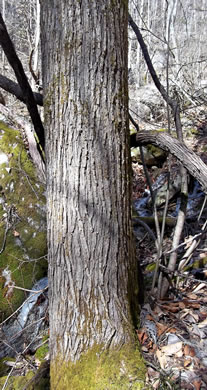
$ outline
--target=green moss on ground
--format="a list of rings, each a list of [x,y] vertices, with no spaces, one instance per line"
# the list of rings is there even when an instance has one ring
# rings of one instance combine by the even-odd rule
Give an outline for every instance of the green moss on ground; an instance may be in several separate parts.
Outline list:
[[[41,362],[42,362],[46,359],[45,358],[49,351],[49,347],[48,342],[44,344],[38,348],[35,354],[35,358],[39,360]],[[48,339],[48,336],[47,337]],[[44,341],[44,338],[43,339]]]
[[[166,152],[161,149],[160,148],[153,145],[147,145],[147,149],[149,153],[153,155],[154,157],[159,159],[160,158],[164,158],[162,159],[166,158],[167,155]]]
[[[9,293],[6,285],[5,270],[9,273],[11,282],[18,286],[30,289],[35,282],[46,274],[47,270],[47,260],[43,257],[47,254],[46,239],[46,224],[44,186],[38,179],[36,174],[36,170],[26,150],[20,131],[7,127],[4,123],[0,122],[0,228],[0,320],[2,320],[18,307],[25,298],[24,292],[13,288]]]
[[[5,362],[10,361],[15,361],[15,359],[13,358],[3,357],[5,358],[0,359],[0,377],[8,375],[8,374],[11,369],[11,367],[9,367],[9,366],[5,364]]]
[[[11,370],[11,367],[5,367],[9,370],[4,372],[0,377],[0,388],[3,388],[4,385],[7,380],[7,384],[6,389],[13,390],[49,390],[50,388],[49,369],[49,363],[47,362],[43,362],[40,366],[36,372],[30,370],[23,376],[18,375],[10,376],[8,379],[7,374],[8,376],[7,372]],[[0,360],[0,368],[1,366],[1,361],[6,360],[10,360],[12,359],[5,358]],[[21,368],[20,371],[21,373]]]
[[[24,389],[24,388],[34,375],[35,374],[31,371],[29,371],[26,376],[10,376],[8,381],[7,383],[6,390],[19,390]],[[3,387],[7,379],[7,376],[3,376],[5,377],[0,377],[0,388],[4,388]],[[43,390],[43,388],[39,389],[40,390]],[[37,388],[36,387],[36,390],[39,390]],[[44,388],[45,389],[47,389],[47,387]]]
[[[51,363],[51,389],[66,390],[142,390],[144,387],[146,368],[142,357],[138,348],[134,348],[133,346],[124,346],[118,350],[103,351],[102,346],[95,346],[86,353],[82,355],[80,360],[75,363],[58,361]]]

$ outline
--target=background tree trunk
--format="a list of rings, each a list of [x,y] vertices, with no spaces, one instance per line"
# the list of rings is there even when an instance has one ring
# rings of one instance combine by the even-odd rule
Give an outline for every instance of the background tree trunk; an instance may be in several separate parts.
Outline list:
[[[117,349],[133,341],[132,312],[135,318],[138,313],[138,302],[137,269],[132,239],[131,218],[130,160],[129,149],[127,71],[127,30],[128,16],[126,2],[121,0],[89,1],[78,2],[54,0],[52,8],[49,1],[42,2],[41,22],[42,26],[42,43],[43,77],[46,137],[48,227],[50,302],[50,339],[51,357],[53,368],[57,359],[76,361],[83,352],[97,345],[106,348]],[[57,370],[52,371],[52,383],[56,382]]]

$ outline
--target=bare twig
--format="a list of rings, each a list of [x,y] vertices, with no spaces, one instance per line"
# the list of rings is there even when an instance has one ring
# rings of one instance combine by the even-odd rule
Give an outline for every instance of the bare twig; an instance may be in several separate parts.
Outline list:
[[[18,313],[19,309],[20,311],[21,309],[28,300],[30,299],[38,293],[46,291],[47,288],[45,287],[44,289],[37,291],[32,290],[32,292],[33,294],[29,296],[28,297],[13,313],[3,321],[0,323],[0,327],[1,327],[17,313]]]
[[[166,267],[161,264],[160,267],[163,271],[164,272],[167,274],[173,275],[173,276],[182,278],[190,280],[199,284],[200,283],[205,283],[203,284],[207,285],[207,281],[197,279],[190,275],[176,270],[171,270],[167,267]]]
[[[27,292],[31,292],[35,294],[33,295],[41,293],[47,290],[48,288],[48,286],[43,289],[39,290],[34,290],[36,291],[28,289],[17,286],[16,287],[15,285],[11,287],[13,288]]]
[[[34,341],[35,340],[32,340],[29,345],[26,346],[24,350],[20,353],[18,355],[16,359],[16,360],[15,364],[16,363],[12,368],[9,373],[6,379],[3,387],[2,390],[5,390],[8,384],[9,379],[13,372],[16,367],[17,364],[22,356],[29,348]]]
[[[184,242],[180,244],[176,247],[168,251],[166,251],[162,254],[166,255],[170,254],[175,251],[179,249],[184,246],[185,246],[189,243],[193,241],[207,232],[207,230],[205,230],[197,234],[192,237],[191,237]],[[205,250],[204,248],[203,250]],[[207,248],[206,249],[207,251]]]
[[[181,270],[187,265],[193,253],[193,252],[199,244],[201,239],[197,240],[198,236],[197,238],[194,238],[191,245],[187,250],[181,261],[180,261],[178,269]],[[205,231],[206,230],[207,222],[206,220],[201,229],[201,230]]]

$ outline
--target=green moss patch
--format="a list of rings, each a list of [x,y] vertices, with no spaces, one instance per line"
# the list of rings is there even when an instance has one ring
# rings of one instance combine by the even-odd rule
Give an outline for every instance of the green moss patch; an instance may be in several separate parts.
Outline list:
[[[29,371],[26,376],[11,376],[8,381],[7,384],[6,389],[9,390],[17,390],[24,389],[24,388],[34,375],[35,374],[31,371]],[[0,388],[4,388],[3,387],[7,379],[7,376],[5,376],[0,378]]]
[[[45,343],[37,349],[36,354],[35,352],[35,357],[41,362],[43,362],[45,358],[49,351],[49,347],[48,343],[49,342]],[[48,336],[47,337],[48,339]],[[44,338],[43,339],[44,341]]]
[[[51,364],[51,389],[68,390],[125,390],[129,389],[136,390],[141,390],[144,388],[144,384],[146,369],[142,358],[139,349],[132,346],[124,346],[118,350],[103,351],[102,346],[95,346],[86,353],[82,355],[80,360],[75,363],[56,361]]]
[[[45,198],[44,194],[45,188],[43,183],[39,182],[35,168],[26,150],[20,131],[7,127],[4,123],[0,122],[0,320],[2,320],[18,307],[26,297],[24,292],[11,287],[12,285],[30,289],[35,282],[46,274],[47,270],[47,262],[44,256],[47,254],[46,239],[46,225]]]

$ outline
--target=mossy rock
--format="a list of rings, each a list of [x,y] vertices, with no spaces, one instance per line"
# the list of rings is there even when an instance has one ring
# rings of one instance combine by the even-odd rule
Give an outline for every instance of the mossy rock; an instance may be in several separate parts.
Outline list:
[[[23,141],[20,131],[7,127],[4,123],[0,122],[0,320],[2,320],[17,308],[25,298],[25,294],[23,291],[13,288],[12,285],[30,289],[36,281],[46,275],[47,271],[47,262],[44,256],[47,254],[46,237],[45,187],[38,179],[36,170],[29,156]]]
[[[12,361],[12,362],[16,360],[13,358],[3,357],[5,358],[1,358],[0,361],[0,377],[8,375],[8,374],[11,369],[11,367],[10,367],[4,363],[7,361]]]
[[[49,390],[50,388],[49,367],[49,366],[48,362],[43,362],[35,373],[32,370],[28,371],[26,375],[24,376],[17,375],[13,376],[10,376],[9,379],[5,376],[0,377],[0,388],[3,388],[5,382],[8,380],[6,388],[8,390]]]
[[[18,390],[23,389],[32,378],[34,375],[35,374],[31,371],[29,371],[26,376],[10,376],[6,387],[7,390]],[[7,376],[3,376],[5,377],[0,377],[0,388],[4,388],[3,387],[7,379]],[[47,389],[46,387],[45,389]]]
[[[19,370],[19,376],[17,373],[13,376],[11,375],[8,379],[8,374],[11,369],[12,368],[5,365],[4,372],[1,368],[0,377],[0,388],[2,388],[7,380],[7,384],[6,389],[13,390],[48,390],[50,389],[49,366],[49,362],[47,361],[42,363],[36,372],[29,370],[23,377],[21,374],[21,367]],[[0,360],[0,367],[3,366],[4,361],[12,360],[12,359],[5,358]]]
[[[185,133],[186,136],[190,138],[193,137],[198,136],[199,134],[199,130],[196,128],[189,128],[191,129],[187,129],[187,131]]]
[[[151,145],[147,145],[147,147],[143,147],[144,158],[145,160],[146,165],[150,167],[153,166],[161,166],[164,161],[166,160],[167,154],[166,152],[159,148],[155,146]],[[131,149],[131,153],[132,161],[135,161],[139,163],[142,163],[139,147],[132,147]]]

